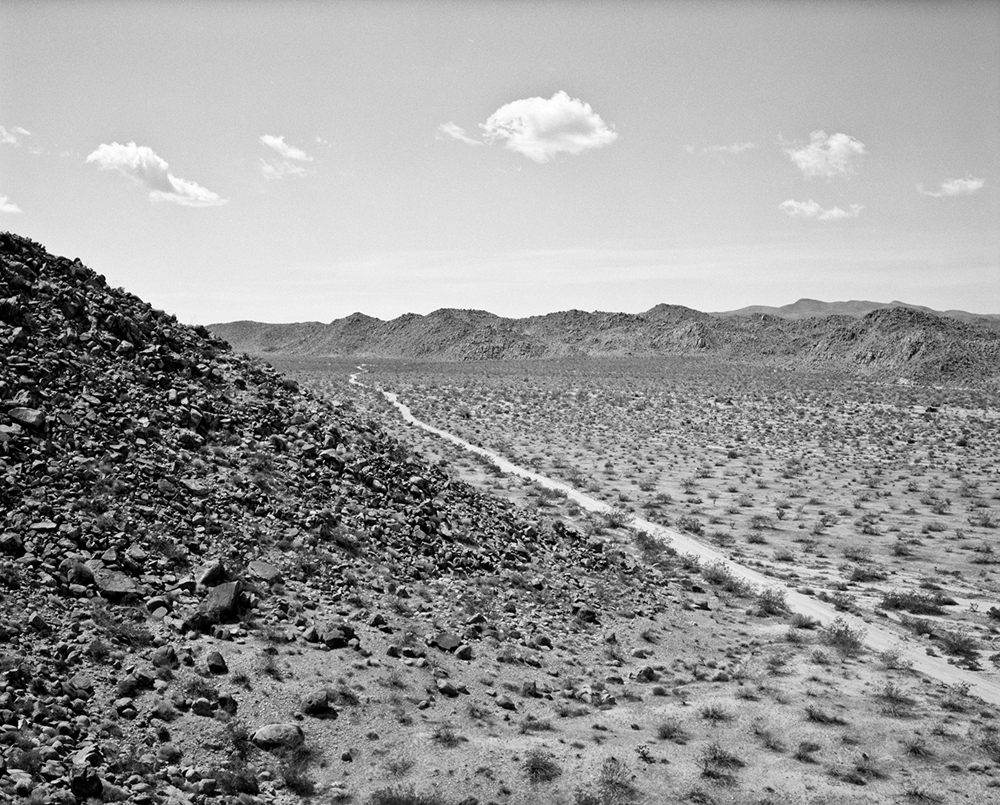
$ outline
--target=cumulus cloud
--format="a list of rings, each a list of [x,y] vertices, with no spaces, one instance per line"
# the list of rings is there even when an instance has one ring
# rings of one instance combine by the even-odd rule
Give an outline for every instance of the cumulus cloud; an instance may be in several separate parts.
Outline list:
[[[609,144],[617,138],[617,133],[604,122],[588,103],[572,98],[564,91],[558,91],[549,99],[534,97],[514,101],[499,108],[480,127],[487,143],[503,139],[507,148],[521,154],[538,163],[550,162],[558,153],[580,154],[584,151]]]
[[[312,158],[303,150],[285,143],[284,136],[276,136],[264,134],[260,138],[260,142],[265,145],[273,149],[286,159],[300,161],[312,161]]]
[[[0,126],[0,144],[20,145],[23,137],[30,136],[30,132],[23,128],[18,126],[13,127],[9,132],[5,127]]]
[[[8,197],[4,195],[0,195],[0,213],[6,213],[15,214],[23,212],[19,206],[10,201]]]
[[[465,129],[452,122],[440,124],[437,130],[436,139],[441,139],[446,136],[471,145],[483,145],[482,141],[469,137],[466,133]]]
[[[823,131],[816,131],[811,133],[809,144],[802,147],[787,147],[785,151],[806,177],[816,176],[826,178],[852,173],[854,164],[866,153],[864,144],[844,133],[837,133],[829,136]]]
[[[742,142],[725,145],[717,145],[698,148],[692,145],[686,145],[685,150],[690,154],[706,154],[710,153],[719,154],[730,154],[735,155],[757,147],[755,143],[747,142]]]
[[[137,146],[134,142],[124,145],[116,143],[102,144],[86,158],[86,163],[94,163],[103,170],[115,170],[148,189],[152,200],[169,201],[184,206],[201,207],[224,205],[229,200],[220,198],[217,194],[193,182],[178,178],[169,172],[168,163],[147,146]]]
[[[846,211],[838,207],[825,210],[816,202],[812,200],[801,202],[789,199],[781,203],[778,207],[793,217],[813,218],[822,221],[840,220],[857,217],[864,208],[862,205],[854,204],[850,205],[850,209]]]
[[[917,185],[918,191],[925,195],[933,197],[950,197],[962,195],[971,195],[983,187],[985,183],[984,179],[969,177],[964,178],[954,179],[943,181],[939,191],[929,191],[924,189],[922,185]]]
[[[260,168],[265,177],[277,179],[289,175],[305,175],[306,171],[304,166],[300,163],[313,161],[313,157],[309,156],[304,150],[286,143],[283,135],[279,136],[264,134],[259,138],[262,144],[274,150],[282,158],[261,159]]]
[[[23,137],[30,136],[30,132],[19,126],[15,126],[9,131],[4,127],[0,125],[0,143],[7,144],[19,145]]]

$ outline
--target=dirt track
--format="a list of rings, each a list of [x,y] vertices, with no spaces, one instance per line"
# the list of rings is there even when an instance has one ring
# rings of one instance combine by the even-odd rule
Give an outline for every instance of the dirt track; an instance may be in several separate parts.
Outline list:
[[[832,606],[811,596],[805,595],[757,571],[733,562],[721,553],[693,537],[640,518],[632,518],[631,525],[665,541],[680,553],[693,555],[703,562],[722,562],[731,573],[760,587],[778,587],[785,592],[787,602],[792,611],[813,617],[825,625],[839,616],[853,628],[865,630],[865,643],[876,652],[897,647],[905,661],[911,663],[914,670],[950,685],[964,683],[970,685],[970,692],[995,705],[1000,705],[1000,681],[982,674],[956,667],[942,657],[928,655],[924,646],[911,644],[907,636],[849,614],[835,610]],[[582,508],[596,512],[610,512],[611,506],[561,482],[515,464],[491,451],[473,444],[449,432],[419,420],[413,416],[408,406],[400,401],[395,393],[379,389],[387,401],[397,408],[405,421],[489,460],[503,472],[527,478],[547,488],[561,492]],[[351,374],[350,383],[362,386],[356,374]]]

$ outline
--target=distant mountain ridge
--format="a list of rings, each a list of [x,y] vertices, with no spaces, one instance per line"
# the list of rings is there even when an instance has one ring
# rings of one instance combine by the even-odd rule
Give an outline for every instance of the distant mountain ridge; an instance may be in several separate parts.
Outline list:
[[[788,319],[797,319],[835,315],[842,315],[860,317],[879,309],[903,307],[958,320],[967,323],[980,324],[1000,329],[1000,314],[977,314],[955,309],[940,311],[925,306],[915,305],[895,300],[888,303],[882,303],[865,300],[856,300],[828,302],[807,298],[802,298],[793,303],[777,307],[762,305],[754,305],[730,311],[714,312],[710,314],[719,317],[766,314]]]
[[[482,310],[440,309],[426,315],[406,314],[388,322],[358,313],[328,323],[269,324],[247,321],[210,325],[208,329],[240,350],[253,354],[313,357],[404,358],[441,361],[510,360],[533,358],[701,356],[787,368],[831,368],[879,378],[904,378],[920,382],[1000,383],[1000,327],[961,321],[954,317],[905,305],[880,305],[868,302],[826,303],[801,299],[782,315],[755,308],[711,314],[676,305],[661,304],[639,314],[570,310],[519,319],[504,318]],[[823,312],[807,317],[802,312],[812,306]],[[852,305],[855,313],[841,312]],[[863,313],[865,305],[877,306]]]

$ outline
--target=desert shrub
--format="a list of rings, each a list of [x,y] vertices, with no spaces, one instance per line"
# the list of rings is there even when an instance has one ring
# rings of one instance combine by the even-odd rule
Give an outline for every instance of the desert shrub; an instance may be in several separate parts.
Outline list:
[[[859,583],[883,580],[889,577],[888,571],[880,565],[874,564],[863,566],[856,566],[852,568],[848,578],[850,581]]]
[[[103,600],[96,599],[91,614],[96,625],[100,628],[104,635],[115,642],[132,647],[140,647],[152,645],[153,635],[145,625],[145,616],[137,607],[118,607],[113,613]]]
[[[756,602],[758,612],[765,615],[776,615],[783,614],[789,610],[786,601],[785,591],[772,587],[760,591],[757,595]]]
[[[716,740],[704,748],[699,756],[699,762],[702,768],[702,776],[723,784],[730,785],[734,784],[735,778],[733,771],[742,768],[747,764],[735,754],[724,747]]]
[[[823,643],[833,648],[843,657],[852,657],[863,653],[865,631],[861,629],[852,629],[844,618],[838,617],[832,623],[820,630],[820,638]]]
[[[1000,527],[1000,520],[991,510],[983,509],[970,514],[967,521],[973,526],[994,529]]]
[[[779,736],[760,719],[755,719],[751,726],[754,735],[760,738],[764,746],[768,749],[777,753],[781,753],[785,751],[785,745]]]
[[[528,752],[523,765],[524,771],[531,783],[550,782],[554,780],[562,774],[562,769],[556,762],[552,754],[539,749],[533,749]]]
[[[967,659],[972,659],[978,656],[978,645],[976,640],[969,634],[963,631],[956,630],[938,629],[933,635],[941,642],[943,650],[949,654]]]
[[[312,796],[316,791],[316,784],[310,774],[310,768],[316,758],[316,751],[304,745],[284,752],[279,761],[279,773],[287,788],[294,793],[302,797]]]
[[[724,591],[728,592],[738,597],[748,597],[754,594],[755,588],[751,583],[733,575],[723,562],[715,562],[701,566],[701,576],[710,583],[720,585]]]
[[[816,759],[812,756],[821,748],[820,744],[813,741],[801,741],[794,751],[793,756],[797,761],[808,763],[815,763]]]
[[[886,669],[892,670],[905,669],[912,666],[912,662],[905,658],[902,648],[897,646],[886,649],[878,653],[878,659]]]
[[[938,596],[925,594],[913,591],[884,592],[879,606],[883,609],[896,610],[904,610],[916,614],[943,615],[944,611],[939,601]]]
[[[814,705],[807,705],[805,709],[807,720],[816,723],[828,725],[846,725],[847,723],[844,719],[834,714],[829,713]]]
[[[618,507],[614,507],[603,514],[603,520],[606,527],[613,528],[617,528],[626,525],[632,519],[632,515],[623,509]]]
[[[454,748],[467,739],[459,735],[448,721],[437,726],[432,736],[433,740],[446,748]]]
[[[390,758],[386,763],[386,768],[394,777],[401,777],[405,775],[416,765],[416,761],[412,758],[404,757]]]
[[[794,613],[791,618],[790,623],[793,628],[800,629],[811,630],[817,628],[820,624],[818,621],[810,616],[799,613]]]
[[[683,515],[677,519],[677,527],[681,530],[697,535],[701,534],[703,530],[703,525],[697,518],[687,515]]]
[[[686,743],[689,738],[689,734],[679,719],[670,717],[659,724],[656,731],[657,737],[661,740],[670,740],[682,745]]]
[[[702,707],[700,711],[701,717],[714,723],[732,721],[735,717],[732,713],[727,710],[721,705],[717,703],[712,703]]]

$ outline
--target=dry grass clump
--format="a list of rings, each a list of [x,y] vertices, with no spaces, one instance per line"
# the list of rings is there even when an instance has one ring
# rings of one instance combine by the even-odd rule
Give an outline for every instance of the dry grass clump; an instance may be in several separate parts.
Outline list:
[[[523,764],[524,771],[529,781],[533,784],[553,781],[562,774],[562,769],[556,761],[554,756],[550,753],[539,749],[533,749],[528,752]]]

